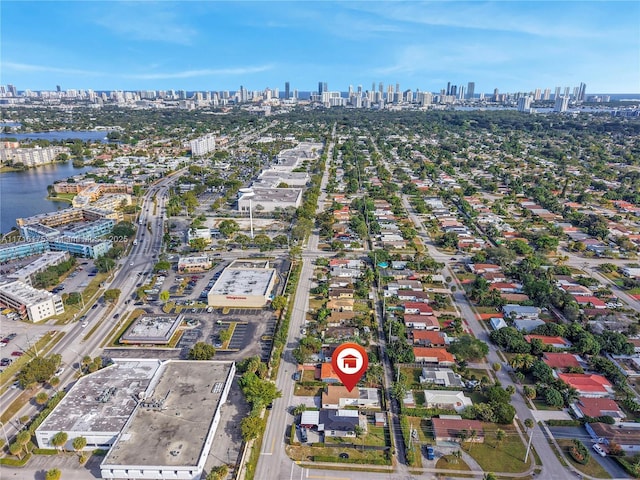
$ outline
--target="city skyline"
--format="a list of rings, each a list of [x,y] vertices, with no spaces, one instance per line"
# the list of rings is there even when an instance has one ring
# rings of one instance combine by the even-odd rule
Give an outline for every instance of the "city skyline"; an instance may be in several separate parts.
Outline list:
[[[506,3],[460,2],[352,3],[166,2],[8,2],[2,2],[2,84],[15,84],[19,90],[91,89],[98,90],[237,90],[241,84],[249,90],[276,89],[284,91],[286,81],[292,90],[315,91],[319,82],[326,82],[330,91],[346,91],[350,85],[368,90],[372,82],[436,92],[452,84],[462,86],[474,81],[476,93],[532,91],[537,88],[573,87],[585,82],[592,93],[637,93],[640,89],[640,27],[637,22],[640,6],[637,2],[518,2]],[[50,25],[73,25],[62,33]]]

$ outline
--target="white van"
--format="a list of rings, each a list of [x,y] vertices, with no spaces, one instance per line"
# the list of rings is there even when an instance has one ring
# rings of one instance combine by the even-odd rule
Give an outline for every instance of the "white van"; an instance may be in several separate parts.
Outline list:
[[[593,444],[593,449],[602,457],[606,457],[606,453],[602,447],[600,446],[602,445],[595,443],[597,444]]]

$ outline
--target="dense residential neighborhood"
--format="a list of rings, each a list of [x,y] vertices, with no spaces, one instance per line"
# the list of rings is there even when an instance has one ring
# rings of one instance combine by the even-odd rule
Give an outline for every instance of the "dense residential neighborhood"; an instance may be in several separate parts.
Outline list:
[[[48,195],[71,202],[72,207],[18,219],[0,247],[2,323],[4,351],[16,350],[2,359],[3,419],[7,434],[3,461],[27,467],[47,452],[78,450],[83,464],[112,479],[135,464],[124,452],[123,437],[145,446],[139,434],[171,407],[180,418],[200,391],[210,406],[204,417],[211,427],[196,439],[186,437],[175,419],[172,432],[202,456],[180,467],[196,476],[224,470],[232,478],[278,478],[296,471],[366,468],[373,475],[429,474],[567,478],[578,473],[597,478],[623,478],[640,473],[640,392],[637,381],[640,374],[640,187],[637,119],[600,113],[528,115],[512,111],[379,110],[325,109],[311,102],[303,106],[273,105],[269,117],[233,108],[215,116],[177,110],[158,133],[142,134],[107,111],[102,120],[122,143],[90,142],[69,150],[88,170],[51,185]],[[365,348],[369,366],[355,388],[348,390],[332,364],[337,348],[348,341]],[[16,121],[48,112],[36,106],[15,110]],[[164,476],[166,459],[149,454],[150,469]],[[131,116],[142,122],[155,118],[153,110],[131,109]],[[104,418],[118,417],[117,427],[105,430],[94,413],[99,410]],[[195,391],[171,376],[186,369]],[[82,427],[65,420],[69,411],[88,420]],[[209,362],[216,375],[210,383],[198,362]],[[142,391],[132,395],[127,382],[140,382]],[[96,389],[96,381],[113,382],[113,389]],[[31,432],[24,446],[17,441],[20,432]],[[90,121],[79,109],[76,121]]]

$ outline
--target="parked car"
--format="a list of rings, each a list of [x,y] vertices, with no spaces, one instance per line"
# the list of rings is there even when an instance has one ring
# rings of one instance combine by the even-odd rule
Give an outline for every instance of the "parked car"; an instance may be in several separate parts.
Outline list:
[[[17,351],[13,351],[11,354],[12,356],[19,357],[23,355],[24,353],[25,352]]]
[[[596,443],[595,445],[594,443],[592,448],[602,457],[606,457],[606,455],[607,455],[605,451],[601,446],[601,445]]]
[[[435,458],[435,452],[432,446],[428,445],[426,447],[426,458],[429,460],[434,460]]]

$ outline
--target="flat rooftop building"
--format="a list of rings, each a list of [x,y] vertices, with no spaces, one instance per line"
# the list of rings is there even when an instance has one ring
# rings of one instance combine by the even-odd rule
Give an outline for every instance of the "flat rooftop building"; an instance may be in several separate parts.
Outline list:
[[[39,322],[50,317],[64,312],[64,306],[61,297],[45,290],[40,290],[32,287],[20,281],[13,282],[0,285],[0,306],[11,308],[16,310],[23,319],[27,317],[32,322]]]
[[[45,252],[44,254],[27,265],[13,273],[7,275],[7,278],[24,282],[26,284],[31,286],[35,275],[46,270],[51,266],[54,266],[64,262],[70,258],[70,255],[66,252]]]
[[[299,188],[257,188],[252,188],[250,192],[240,192],[240,196],[238,199],[238,210],[242,212],[249,212],[250,205],[254,212],[272,212],[279,208],[284,209],[288,207],[292,207],[296,208],[301,206],[303,189]]]
[[[175,317],[166,315],[144,315],[137,318],[134,323],[130,326],[120,340],[121,343],[128,344],[166,344],[170,341],[183,319],[183,315],[179,315]]]
[[[113,365],[79,379],[35,433],[40,448],[51,448],[50,440],[59,431],[68,433],[67,449],[72,449],[73,439],[83,435],[87,440],[86,451],[98,448],[110,448],[101,465],[101,479],[200,479],[220,417],[221,408],[226,400],[235,372],[234,362],[130,359],[117,359]]]
[[[221,408],[226,400],[235,372],[235,365],[231,362],[197,361],[169,361],[162,364],[145,394],[101,464],[101,478],[106,479],[129,479],[138,478],[147,479],[170,478],[195,480],[201,477],[221,415]]]
[[[211,289],[208,294],[208,305],[218,307],[264,307],[268,302],[277,277],[275,268],[269,268],[269,262],[259,260],[255,261],[247,260],[237,260],[227,267],[222,273]]]

